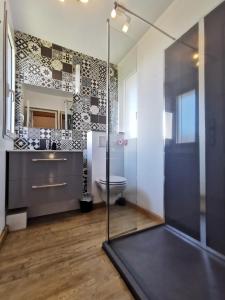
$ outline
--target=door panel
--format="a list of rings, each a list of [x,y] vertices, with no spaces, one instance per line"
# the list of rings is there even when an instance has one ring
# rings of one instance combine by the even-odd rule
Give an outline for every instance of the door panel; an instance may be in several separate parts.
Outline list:
[[[197,239],[200,239],[200,202],[199,179],[199,150],[198,117],[198,61],[194,56],[198,51],[198,26],[196,25],[190,30],[179,40],[166,50],[165,55],[165,112],[172,114],[172,124],[166,124],[166,127],[171,127],[172,133],[169,139],[167,138],[165,142],[165,209],[166,223]]]
[[[205,37],[206,41],[205,48],[206,58],[205,75],[206,85],[205,83],[206,127],[206,219],[207,241],[207,245],[215,250],[224,254],[225,256],[225,4],[224,2],[205,18]]]

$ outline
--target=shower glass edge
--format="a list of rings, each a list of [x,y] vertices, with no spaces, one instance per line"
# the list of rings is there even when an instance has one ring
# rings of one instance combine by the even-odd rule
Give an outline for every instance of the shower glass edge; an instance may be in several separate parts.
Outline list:
[[[126,84],[132,86],[132,83],[135,78],[136,69],[123,77],[119,65],[114,63],[114,59],[116,51],[118,34],[123,34],[116,29],[112,25],[109,19],[107,19],[107,105],[107,113],[106,132],[107,136],[106,155],[106,183],[107,215],[106,238],[108,242],[113,239],[136,232],[138,229],[138,217],[140,213],[137,206],[137,136],[131,136],[129,133],[129,127],[127,124],[123,130],[119,133],[119,109],[121,101],[124,105],[125,98],[121,99],[121,93],[119,93],[119,88],[124,87]],[[110,183],[110,179],[118,179],[127,178],[126,188],[124,190],[118,184],[119,189],[123,190],[116,197],[115,190],[116,180],[113,187]],[[131,109],[132,118],[137,119],[137,115],[132,106],[126,106],[126,116],[127,110]],[[122,42],[126,41],[133,42],[128,35],[124,35]],[[130,124],[132,120],[125,120],[123,116],[123,122]],[[138,100],[136,98],[136,106]]]

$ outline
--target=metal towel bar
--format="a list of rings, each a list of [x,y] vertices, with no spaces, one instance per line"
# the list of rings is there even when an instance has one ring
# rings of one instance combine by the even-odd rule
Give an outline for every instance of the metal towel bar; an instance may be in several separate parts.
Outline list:
[[[35,186],[36,185],[32,186],[32,189],[42,189],[47,188],[58,187],[62,187],[67,185],[67,183],[63,182],[65,183],[53,184],[49,185],[45,185]]]
[[[41,162],[44,161],[42,162],[49,161],[67,161],[67,158],[60,158],[54,159],[48,158],[50,159],[32,159],[32,162]]]

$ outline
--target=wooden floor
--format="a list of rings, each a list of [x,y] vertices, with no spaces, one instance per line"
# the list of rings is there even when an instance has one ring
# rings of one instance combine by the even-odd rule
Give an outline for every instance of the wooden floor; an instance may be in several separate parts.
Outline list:
[[[99,208],[88,214],[75,213],[48,219],[49,218],[36,221],[29,225],[27,229],[19,232],[10,233],[0,251],[0,300],[31,300],[36,299],[51,300],[49,299],[65,300],[114,299],[133,299],[125,284],[101,248],[102,243],[105,239],[106,226],[105,221],[105,208]],[[111,230],[113,235],[119,234],[119,228],[128,231],[134,229],[134,224],[138,224],[139,228],[155,225],[159,223],[158,219],[150,218],[141,212],[136,212],[134,208],[126,207],[115,209],[111,216],[112,220]]]

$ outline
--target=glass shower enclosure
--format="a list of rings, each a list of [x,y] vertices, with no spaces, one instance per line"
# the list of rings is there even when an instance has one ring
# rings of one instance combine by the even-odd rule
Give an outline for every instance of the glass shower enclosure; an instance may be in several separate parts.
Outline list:
[[[121,31],[121,24],[115,21],[107,20],[107,26],[108,38],[107,43],[108,50],[107,85],[107,149],[106,153],[107,187],[107,241],[151,227],[157,224],[159,220],[142,208],[139,202],[144,195],[138,195],[137,184],[137,169],[138,125],[138,87],[137,64],[137,54],[134,49],[128,68],[126,67],[127,62],[123,60],[123,56],[125,56],[135,43],[134,38],[131,34],[126,34]],[[136,22],[132,22],[130,33],[138,28],[145,31],[148,27],[137,19]]]
[[[164,120],[156,120],[155,127],[164,121],[163,143],[164,147],[164,183],[155,187],[163,190],[165,222],[156,220],[143,209],[143,204],[138,169],[140,156],[139,145],[140,128],[137,121],[144,116],[139,116],[138,86],[139,70],[135,55],[128,54],[132,59],[126,62],[126,68],[122,67],[128,52],[124,52],[125,58],[116,65],[117,61],[113,59],[118,43],[116,37],[117,29],[107,20],[108,40],[108,54],[107,137],[107,240],[102,246],[137,299],[209,299],[209,295],[216,299],[224,299],[225,247],[225,176],[224,168],[225,160],[225,71],[225,54],[224,50],[225,40],[224,29],[225,1],[214,10],[191,27],[181,37],[176,38],[153,25],[154,29],[161,33],[156,37],[160,39],[162,34],[168,38],[167,42],[159,40],[159,51],[164,54],[164,64],[159,64],[164,70],[164,80],[160,77],[161,83],[155,88],[164,88],[164,104],[161,108]],[[155,139],[151,135],[153,147]],[[138,16],[127,9],[134,17]],[[117,76],[111,79],[115,71]],[[129,40],[129,33],[125,38]],[[147,72],[142,71],[147,77]],[[146,21],[142,17],[137,18]],[[184,292],[190,291],[189,295]]]

